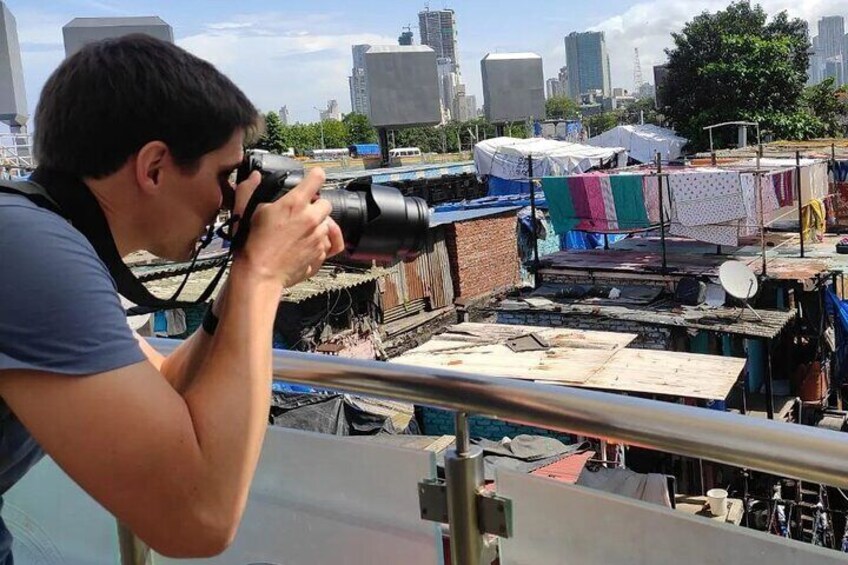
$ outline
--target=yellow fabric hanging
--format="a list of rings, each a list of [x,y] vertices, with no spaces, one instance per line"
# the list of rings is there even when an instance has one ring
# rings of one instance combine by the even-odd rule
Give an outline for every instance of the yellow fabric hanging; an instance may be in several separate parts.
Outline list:
[[[805,242],[817,242],[822,240],[826,227],[825,210],[822,200],[810,200],[809,204],[803,207],[802,212],[802,232]]]

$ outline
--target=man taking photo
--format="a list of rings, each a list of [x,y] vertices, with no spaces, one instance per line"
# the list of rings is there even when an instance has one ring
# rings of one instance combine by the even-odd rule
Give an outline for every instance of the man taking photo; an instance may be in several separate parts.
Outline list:
[[[91,44],[64,61],[45,84],[35,116],[34,152],[39,166],[31,180],[51,192],[51,206],[11,191],[0,192],[0,492],[5,492],[46,452],[95,499],[159,553],[179,558],[220,554],[232,540],[242,515],[266,430],[271,388],[272,327],[281,291],[313,275],[326,258],[343,250],[342,232],[329,217],[330,203],[317,197],[325,176],[314,168],[299,185],[275,202],[259,206],[252,218],[250,237],[234,257],[228,278],[211,311],[220,323],[197,331],[166,359],[130,331],[111,275],[88,239],[76,208],[87,208],[87,216],[106,223],[120,257],[142,249],[176,262],[190,258],[205,227],[214,221],[233,171],[242,159],[244,145],[259,129],[259,114],[241,91],[211,65],[172,45],[146,36],[136,35]],[[236,188],[235,212],[242,210],[260,179],[256,172]],[[0,522],[0,564],[11,564],[10,535]]]

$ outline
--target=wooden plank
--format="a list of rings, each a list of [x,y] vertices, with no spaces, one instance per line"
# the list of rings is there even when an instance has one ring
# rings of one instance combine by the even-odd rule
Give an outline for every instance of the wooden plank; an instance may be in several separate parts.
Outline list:
[[[745,359],[716,356],[624,348],[636,337],[632,334],[624,334],[544,327],[465,323],[450,327],[449,331],[391,361],[397,364],[453,370],[461,372],[623,392],[637,392],[707,399],[725,399],[744,368]],[[512,352],[503,342],[507,339],[526,334],[535,331],[551,343],[551,348],[543,351]]]
[[[589,379],[583,382],[583,386],[607,390],[619,390],[706,399],[726,399],[744,367],[746,360],[739,358],[661,351],[626,349],[615,354],[605,366]]]
[[[569,348],[557,348],[546,351],[536,351],[516,353],[501,345],[476,346],[472,349],[457,351],[407,353],[392,360],[393,363],[433,368],[438,368],[497,377],[506,377],[527,380],[544,380],[555,381],[559,384],[581,384],[594,374],[620,350],[612,350]]]
[[[446,332],[436,336],[427,344],[411,351],[416,352],[457,347],[458,343],[463,345],[504,343],[506,340],[532,333],[536,333],[548,341],[552,347],[575,347],[606,350],[626,347],[638,337],[634,334],[580,330],[568,328],[553,328],[549,326],[538,326],[471,323],[463,323],[449,327]],[[429,344],[437,344],[433,346],[425,347]]]

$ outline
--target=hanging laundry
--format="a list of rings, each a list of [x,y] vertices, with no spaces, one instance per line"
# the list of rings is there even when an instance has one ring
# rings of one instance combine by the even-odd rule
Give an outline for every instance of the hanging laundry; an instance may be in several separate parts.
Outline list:
[[[601,179],[599,175],[590,174],[588,175],[577,175],[568,177],[568,184],[574,206],[575,213],[578,220],[577,229],[588,231],[607,231],[608,218],[604,206],[604,200],[601,190]]]
[[[794,205],[796,199],[795,176],[795,171],[790,169],[784,171],[773,173],[770,177],[772,181],[775,194],[781,207]]]
[[[822,200],[812,200],[809,204],[803,207],[802,212],[802,225],[801,225],[803,237],[806,242],[821,242],[826,227],[826,214]]]
[[[600,179],[601,190],[607,222],[605,231],[617,231],[619,228],[615,201],[610,176],[604,174]]]
[[[646,228],[650,226],[644,198],[642,176],[630,174],[619,174],[609,176],[615,207],[615,215],[619,230],[636,230]]]
[[[740,178],[746,212],[746,216],[740,227],[740,235],[753,235],[758,234],[761,222],[767,226],[771,220],[773,215],[780,207],[777,197],[773,188],[772,179],[766,175],[759,175],[752,173],[741,173]],[[760,213],[760,206],[762,205],[762,219]]]
[[[692,173],[674,173],[667,177],[672,200],[670,233],[718,245],[737,246],[740,228],[739,223],[746,218],[746,211],[739,172],[711,171]]]
[[[548,205],[550,217],[554,230],[558,234],[564,234],[576,228],[579,222],[572,199],[567,178],[563,177],[544,177],[541,182],[542,188]]]
[[[669,185],[678,220],[683,226],[704,226],[713,225],[746,217],[739,173],[730,171],[726,172],[712,172],[681,173],[668,175]]]
[[[643,196],[648,218],[651,225],[658,225],[660,222],[659,189],[660,177],[653,175],[643,175]],[[663,218],[667,223],[671,215],[671,200],[667,180],[663,179],[662,183],[663,187],[663,203],[664,213]]]
[[[831,162],[831,174],[834,182],[848,182],[848,160],[839,160]]]

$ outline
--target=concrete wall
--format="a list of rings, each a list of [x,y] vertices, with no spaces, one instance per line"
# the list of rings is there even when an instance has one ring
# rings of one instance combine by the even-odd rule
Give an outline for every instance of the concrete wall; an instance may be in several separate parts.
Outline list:
[[[514,212],[505,214],[460,222],[450,225],[446,231],[446,238],[456,298],[470,298],[494,291],[515,288],[520,281],[516,229],[516,216]]]

